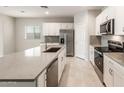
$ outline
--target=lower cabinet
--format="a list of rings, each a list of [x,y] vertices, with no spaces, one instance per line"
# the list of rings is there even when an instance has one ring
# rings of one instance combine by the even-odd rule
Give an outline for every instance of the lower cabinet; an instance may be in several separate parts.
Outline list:
[[[114,62],[110,60],[112,59],[107,58],[109,57],[104,56],[104,83],[105,83],[107,87],[109,87],[113,86],[114,82],[114,74],[113,67],[113,63],[111,62]]]
[[[37,79],[37,87],[46,87],[46,78],[47,80],[46,75],[46,70],[44,70],[40,76],[39,74],[39,77]]]
[[[92,46],[90,46],[90,51],[89,55],[90,53],[90,58],[89,58],[91,63],[92,63],[93,66],[94,64],[94,47]]]
[[[104,82],[107,87],[124,87],[124,67],[119,64],[110,58],[104,55]]]
[[[119,64],[115,64],[114,71],[114,86],[117,87],[124,87],[124,67],[120,66]]]
[[[62,51],[58,56],[58,83],[60,81],[62,74],[63,71],[66,63],[66,49],[62,50]]]

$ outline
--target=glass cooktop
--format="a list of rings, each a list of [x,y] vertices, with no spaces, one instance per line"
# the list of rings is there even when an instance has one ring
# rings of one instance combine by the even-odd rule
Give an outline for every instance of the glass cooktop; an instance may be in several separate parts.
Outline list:
[[[113,49],[108,47],[95,47],[96,50],[100,52],[124,52],[124,50],[122,49],[117,48]]]

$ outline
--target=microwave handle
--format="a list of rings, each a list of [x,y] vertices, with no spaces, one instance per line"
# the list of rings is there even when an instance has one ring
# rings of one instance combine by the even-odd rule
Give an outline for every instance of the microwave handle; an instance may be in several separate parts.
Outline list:
[[[106,28],[106,32],[108,32],[108,24],[107,22]]]

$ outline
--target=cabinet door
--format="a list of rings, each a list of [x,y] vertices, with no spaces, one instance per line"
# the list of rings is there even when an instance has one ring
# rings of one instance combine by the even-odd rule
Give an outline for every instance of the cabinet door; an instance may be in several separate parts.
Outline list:
[[[117,87],[124,87],[124,67],[120,66],[122,65],[116,64],[115,63],[114,72],[114,86]]]
[[[59,23],[51,23],[50,26],[51,26],[49,30],[50,30],[50,35],[57,36],[59,35],[60,25]]]
[[[101,14],[97,16],[96,19],[96,35],[100,35],[100,25],[102,22],[102,14]]]
[[[73,29],[74,28],[74,24],[72,23],[61,23],[61,25],[60,29]]]
[[[40,74],[42,75],[38,75],[40,76],[37,78],[37,87],[46,87],[46,70],[45,70]]]
[[[115,7],[113,6],[109,6],[111,7],[107,7],[107,8],[103,10],[101,14],[102,14],[102,22],[104,22],[110,19],[116,18],[115,17]]]
[[[58,56],[58,83],[60,81],[62,73],[62,63],[63,57],[61,52]]]
[[[59,35],[60,25],[59,23],[43,23],[43,35],[56,36],[58,36]]]
[[[112,6],[108,7],[107,11],[108,9],[107,14],[107,19],[110,20],[108,19],[113,19],[114,18],[115,20],[116,14],[116,7]]]
[[[124,35],[124,7],[123,6],[120,6],[116,7],[116,11],[115,9],[116,13],[115,26],[115,35]]]
[[[62,74],[62,73],[64,69],[66,62],[66,50],[64,48],[58,56],[58,79],[59,77],[58,81],[58,83],[61,78]]]
[[[44,36],[48,35],[49,28],[49,24],[47,23],[43,23],[42,26],[43,34]]]
[[[114,74],[113,65],[113,61],[106,56],[104,56],[104,75],[103,73],[104,79],[104,83],[105,83],[107,87],[112,87],[114,84]]]
[[[90,46],[90,60],[92,64],[93,66],[94,64],[94,47],[92,46]]]
[[[3,54],[4,50],[4,46],[2,45],[4,45],[3,38],[3,31],[4,33],[3,28],[2,20],[0,20],[0,57],[3,56],[4,52]]]

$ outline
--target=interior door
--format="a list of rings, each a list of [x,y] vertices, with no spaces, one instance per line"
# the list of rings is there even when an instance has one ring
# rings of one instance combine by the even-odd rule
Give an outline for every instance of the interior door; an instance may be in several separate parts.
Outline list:
[[[81,24],[77,24],[76,26],[75,24],[75,56],[78,57],[85,59],[85,54],[84,56],[85,52],[85,43],[84,45],[85,41],[84,43],[85,39],[85,30],[84,32],[82,28],[81,30],[82,26]]]
[[[0,22],[0,57],[3,56],[3,25],[1,19]]]

